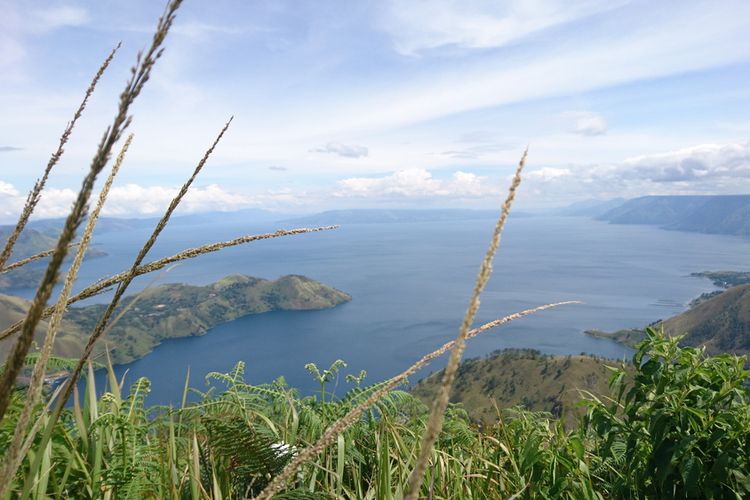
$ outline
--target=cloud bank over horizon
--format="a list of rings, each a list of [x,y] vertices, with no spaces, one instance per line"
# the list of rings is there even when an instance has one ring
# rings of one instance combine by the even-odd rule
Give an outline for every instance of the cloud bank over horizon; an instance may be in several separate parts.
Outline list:
[[[522,207],[558,207],[583,199],[631,198],[651,194],[669,195],[724,194],[750,193],[750,140],[742,142],[722,144],[704,144],[682,149],[630,158],[618,163],[590,165],[570,165],[565,168],[527,166],[520,193]],[[341,208],[404,207],[408,206],[490,208],[497,207],[507,187],[509,176],[499,176],[490,172],[482,175],[462,170],[430,170],[422,168],[408,168],[377,175],[344,178],[314,189],[271,189],[251,195],[225,189],[216,184],[193,187],[178,211],[183,214],[261,208],[287,213],[310,212]],[[177,192],[180,186],[127,184],[113,187],[103,211],[104,215],[118,217],[139,217],[160,215]],[[37,219],[66,216],[76,194],[72,189],[51,187],[45,190],[36,214]],[[0,223],[9,223],[15,220],[27,196],[12,184],[0,180]],[[552,202],[547,204],[536,201],[552,193]]]
[[[258,207],[287,211],[366,206],[422,206],[493,207],[526,144],[532,148],[520,201],[525,207],[563,205],[581,198],[671,194],[750,192],[749,110],[750,46],[744,41],[750,28],[750,3],[740,0],[657,3],[635,0],[565,2],[561,0],[432,0],[428,2],[313,2],[235,3],[222,0],[210,4],[188,3],[182,9],[164,55],[135,108],[132,129],[136,137],[122,171],[110,210],[113,215],[148,215],[183,180],[229,114],[236,118],[201,177],[203,184],[187,210],[200,211]],[[69,0],[45,7],[19,0],[5,0],[0,31],[0,209],[4,216],[11,214],[39,174],[89,80],[107,51],[121,39],[124,45],[102,81],[53,176],[44,211],[50,215],[63,213],[108,119],[135,54],[146,42],[163,5],[146,0],[111,5],[91,0]]]

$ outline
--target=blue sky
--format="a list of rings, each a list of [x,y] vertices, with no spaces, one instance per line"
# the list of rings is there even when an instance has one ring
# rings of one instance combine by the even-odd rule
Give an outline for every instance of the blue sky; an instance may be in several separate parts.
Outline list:
[[[135,139],[106,211],[112,215],[145,215],[160,211],[230,115],[236,118],[187,203],[188,212],[256,207],[292,212],[349,207],[495,207],[526,144],[530,146],[528,171],[519,201],[527,208],[561,205],[583,199],[654,194],[750,193],[750,43],[750,1],[729,1],[526,0],[498,1],[185,1],[163,57],[133,111]],[[40,214],[64,214],[105,125],[111,120],[119,92],[137,51],[145,46],[163,5],[154,1],[102,2],[0,1],[0,217],[5,221],[17,212],[101,60],[119,40],[124,44],[100,85],[52,178]]]

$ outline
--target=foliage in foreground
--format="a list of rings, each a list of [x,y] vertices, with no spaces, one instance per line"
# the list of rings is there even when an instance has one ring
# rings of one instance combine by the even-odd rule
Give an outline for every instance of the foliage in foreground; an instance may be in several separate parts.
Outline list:
[[[547,414],[515,409],[500,412],[496,424],[481,426],[473,424],[459,407],[451,407],[424,482],[422,496],[430,498],[684,498],[696,497],[741,498],[750,494],[750,415],[744,359],[726,355],[706,358],[699,349],[679,347],[676,341],[651,330],[634,357],[635,377],[624,378],[624,369],[613,369],[611,400],[588,399],[588,412],[570,432]],[[360,387],[364,374],[346,377],[353,387],[339,399],[328,388],[346,365],[339,361],[326,370],[307,365],[322,387],[316,396],[301,397],[281,379],[269,385],[252,386],[244,382],[242,362],[230,374],[210,374],[211,381],[227,387],[221,394],[203,393],[201,402],[176,410],[143,407],[150,381],[140,378],[126,395],[121,394],[121,384],[110,375],[109,390],[97,399],[91,371],[85,393],[57,424],[53,440],[43,451],[32,446],[13,486],[13,497],[112,498],[241,498],[256,495],[299,449],[316,440],[328,426],[379,386]],[[281,498],[398,498],[415,462],[428,411],[424,405],[406,392],[396,391],[340,436],[336,444],[302,468]],[[0,451],[5,452],[23,396],[17,392],[11,412],[0,428]],[[43,454],[39,470],[28,470],[36,454]]]

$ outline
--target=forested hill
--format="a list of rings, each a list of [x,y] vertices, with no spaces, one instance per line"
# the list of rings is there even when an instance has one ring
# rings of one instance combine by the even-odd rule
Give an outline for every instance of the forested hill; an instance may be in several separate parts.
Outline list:
[[[741,285],[730,288],[717,296],[702,302],[689,310],[663,322],[665,333],[671,336],[676,335],[686,335],[683,341],[685,345],[705,346],[709,354],[730,353],[744,355],[750,355],[750,285]]]
[[[708,353],[712,355],[724,353],[750,356],[750,283],[732,287],[716,295],[710,295],[696,304],[687,311],[657,324],[662,327],[668,336],[684,336],[682,344],[692,346],[705,346]],[[645,338],[645,331],[638,329],[630,329],[609,333],[593,330],[586,332],[596,336],[610,338],[627,345],[633,346]]]
[[[581,391],[587,391],[598,396],[609,394],[608,383],[611,372],[606,366],[618,366],[617,361],[581,355],[569,356],[543,354],[534,350],[509,349],[497,351],[484,358],[467,359],[461,363],[451,395],[451,403],[461,403],[473,420],[491,423],[498,419],[497,408],[503,409],[520,405],[530,410],[549,412],[556,416],[565,415],[567,424],[574,422],[579,412],[576,403],[582,399]],[[443,370],[420,381],[411,392],[426,403],[432,401],[441,382]]]
[[[181,284],[168,284],[144,291],[107,335],[107,342],[114,363],[126,363],[142,357],[165,339],[201,335],[214,326],[243,316],[277,310],[313,310],[330,308],[351,300],[350,295],[303,276],[291,275],[273,281],[234,274],[206,287]],[[55,354],[66,357],[78,357],[90,333],[104,309],[105,305],[91,305],[78,308],[73,306],[65,316],[65,321],[55,343]],[[29,302],[16,297],[0,295],[0,328],[5,328],[25,315]],[[13,339],[0,340],[0,360],[5,357]],[[37,343],[44,337],[43,325],[37,332]],[[129,304],[132,298],[125,297],[121,304]],[[104,342],[99,342],[98,349],[103,349]]]
[[[605,212],[596,218],[616,224],[644,224],[657,225],[665,229],[707,233],[750,236],[750,195],[714,195],[709,196],[646,196],[629,200]]]

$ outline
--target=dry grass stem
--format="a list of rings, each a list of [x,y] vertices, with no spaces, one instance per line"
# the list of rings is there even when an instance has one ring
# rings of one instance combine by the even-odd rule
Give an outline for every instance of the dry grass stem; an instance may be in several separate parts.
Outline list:
[[[42,300],[35,299],[32,303],[13,352],[0,381],[0,411],[0,418],[4,415],[10,396],[15,377],[22,365],[33,335],[33,331],[40,318],[57,277],[57,271],[65,256],[65,250],[85,214],[89,195],[96,177],[109,161],[113,147],[130,124],[129,108],[141,92],[156,62],[164,52],[162,46],[173,23],[182,0],[171,0],[159,20],[150,45],[146,52],[138,54],[136,65],[131,70],[131,76],[120,96],[119,108],[112,123],[105,131],[91,165],[90,171],[85,179],[78,198],[67,220],[58,244],[58,250],[53,255],[47,272],[37,295],[47,294]],[[49,442],[71,388],[71,384],[65,384],[47,424],[38,449],[44,449]],[[38,470],[42,462],[42,454],[37,454],[33,459],[32,470]],[[78,377],[75,371],[68,382]],[[23,343],[26,349],[15,349]]]
[[[299,467],[315,457],[336,440],[338,435],[354,424],[362,414],[386,394],[405,382],[407,378],[414,374],[433,360],[444,354],[453,348],[458,341],[454,340],[446,343],[438,349],[424,356],[404,371],[388,380],[386,384],[372,394],[363,402],[351,410],[343,417],[328,427],[316,443],[300,451],[288,465],[266,487],[256,500],[266,500],[282,490],[287,481],[293,477]],[[564,305],[581,303],[577,301],[566,301],[544,305],[512,314],[485,324],[467,332],[465,339],[470,339],[483,332],[514,320],[548,309]]]
[[[119,107],[111,125],[107,127],[93,158],[89,169],[64,225],[55,251],[52,256],[27,314],[19,336],[14,345],[0,377],[0,421],[4,417],[17,376],[24,362],[32,342],[34,332],[54,286],[57,281],[60,268],[67,254],[68,247],[85,217],[88,209],[88,201],[96,179],[108,162],[113,148],[131,122],[129,111],[130,107],[142,90],[156,61],[162,54],[161,47],[174,20],[177,8],[181,5],[181,0],[172,0],[160,19],[151,44],[145,55],[139,54],[136,66],[131,69],[131,77],[120,97]]]
[[[159,259],[140,266],[136,269],[135,277],[159,270],[172,263],[197,257],[201,255],[218,251],[222,249],[261,240],[272,239],[280,237],[331,230],[340,227],[335,225],[312,228],[299,228],[288,230],[278,230],[272,233],[266,233],[255,235],[248,235],[225,241],[213,243],[185,250],[171,256]],[[68,299],[67,305],[92,297],[123,281],[128,275],[130,271],[128,270],[99,281]],[[0,332],[0,341],[19,331],[22,325],[22,320]],[[43,310],[42,319],[50,317],[54,310],[54,306]]]
[[[229,119],[196,167],[193,173],[185,183],[172,201],[150,236],[139,252],[134,262],[124,278],[119,284],[113,297],[94,328],[75,367],[65,382],[60,395],[50,416],[50,420],[41,441],[40,450],[44,447],[51,437],[53,429],[57,422],[68,399],[71,395],[85,364],[89,358],[97,341],[104,333],[111,317],[128,287],[136,275],[136,271],[166,225],[174,211],[186,194],[190,186],[203,167],[228,128],[233,119]]]
[[[125,142],[99,195],[98,201],[89,218],[73,262],[68,272],[61,292],[54,307],[54,313],[48,327],[41,351],[33,370],[22,411],[17,422],[12,441],[5,455],[0,473],[0,478],[7,478],[6,480],[0,479],[0,498],[14,476],[22,460],[21,447],[31,415],[41,393],[47,362],[51,353],[55,337],[65,312],[72,287],[89,245],[94,229],[115,177],[119,170],[133,138],[131,133]],[[33,429],[28,439],[33,439]]]
[[[117,44],[102,64],[87,88],[83,99],[60,138],[57,150],[51,156],[41,178],[37,180],[28,196],[24,207],[15,228],[7,240],[0,257],[0,270],[4,267],[10,256],[18,238],[22,232],[40,199],[42,191],[52,169],[59,161],[64,152],[64,148],[76,123],[82,114],[90,97],[93,93],[98,82],[114,57],[121,44]]]
[[[55,249],[53,248],[14,262],[1,269],[0,270],[0,274],[3,274],[49,256],[54,253]],[[70,245],[68,249],[75,247],[80,243],[76,242]]]
[[[528,150],[525,150],[514,176],[505,201],[502,206],[501,213],[495,227],[489,247],[480,268],[468,307],[455,342],[449,361],[445,369],[441,385],[435,398],[427,427],[423,435],[418,460],[408,480],[405,497],[408,500],[416,500],[420,490],[426,468],[430,458],[434,444],[442,429],[444,417],[444,413],[449,401],[450,393],[463,353],[467,336],[480,305],[480,296],[490,277],[492,270],[492,262],[501,242],[501,236],[519,185],[521,181],[521,175],[527,158]]]

